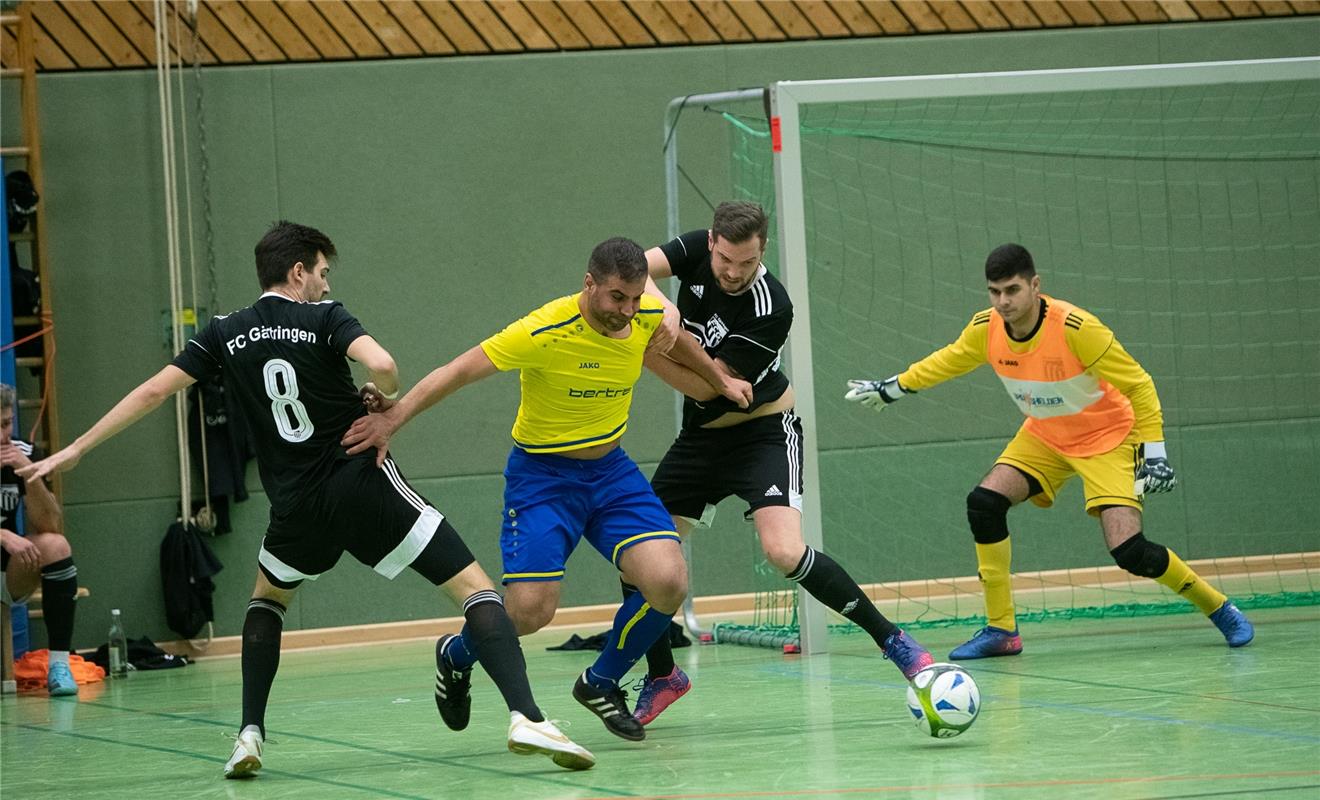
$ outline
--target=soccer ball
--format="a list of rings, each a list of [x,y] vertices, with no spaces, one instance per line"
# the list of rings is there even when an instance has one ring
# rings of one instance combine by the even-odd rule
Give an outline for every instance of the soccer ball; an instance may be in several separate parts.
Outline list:
[[[979,690],[970,675],[956,665],[948,663],[936,663],[919,672],[912,680],[907,691],[907,704],[918,728],[934,738],[952,738],[967,730],[977,718],[980,708]]]

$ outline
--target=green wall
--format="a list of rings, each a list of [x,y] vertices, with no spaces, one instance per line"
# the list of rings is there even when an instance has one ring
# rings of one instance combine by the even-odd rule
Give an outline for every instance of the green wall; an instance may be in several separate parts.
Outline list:
[[[660,126],[664,107],[673,96],[801,79],[1315,55],[1320,19],[719,47],[212,69],[203,78],[219,305],[226,311],[256,297],[250,248],[272,219],[289,218],[321,227],[341,251],[331,289],[395,355],[409,383],[533,306],[579,287],[589,247],[611,235],[624,234],[651,245],[665,235]],[[161,313],[168,307],[155,73],[142,71],[44,75],[40,81],[49,242],[57,311],[62,425],[69,440],[171,356],[163,342]],[[169,640],[159,593],[158,545],[175,507],[178,485],[172,414],[161,411],[90,455],[66,481],[68,533],[92,597],[81,605],[75,644],[88,647],[103,637],[110,606],[123,608],[131,634]],[[394,452],[413,483],[451,518],[490,572],[498,572],[497,524],[502,470],[516,398],[516,379],[506,374],[464,391],[410,426]],[[450,615],[453,611],[422,579],[407,574],[389,585],[361,565],[347,563],[302,591],[287,625],[304,628]],[[217,581],[217,635],[239,633],[267,508],[252,470],[253,499],[235,509],[235,532],[213,543],[226,568]],[[725,503],[723,522],[697,545],[696,592],[719,593],[748,589],[752,540],[733,503]],[[683,164],[705,194],[717,199],[729,191],[724,128],[710,116],[687,112],[681,129]],[[638,394],[626,447],[649,472],[672,436],[672,397],[649,375]],[[564,589],[565,605],[611,602],[618,594],[611,570],[588,551],[574,557]],[[942,475],[950,502],[933,512],[957,518],[970,476],[952,469]],[[973,570],[965,537],[950,535],[942,550],[956,575]],[[708,213],[694,190],[683,190],[684,226],[703,226]],[[955,466],[972,462],[963,454],[946,456]],[[14,117],[6,94],[6,128]],[[1088,551],[1078,563],[1098,563]]]

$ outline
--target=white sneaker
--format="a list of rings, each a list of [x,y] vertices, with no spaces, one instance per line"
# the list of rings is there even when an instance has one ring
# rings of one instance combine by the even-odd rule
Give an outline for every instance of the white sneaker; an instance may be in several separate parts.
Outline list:
[[[514,711],[512,717],[508,737],[508,749],[518,755],[548,754],[555,764],[566,769],[583,770],[592,768],[595,763],[594,755],[568,738],[550,721],[532,722],[519,712]]]
[[[224,777],[230,779],[240,779],[254,777],[262,766],[262,752],[264,740],[259,728],[254,725],[249,725],[239,734],[232,754],[224,768]]]

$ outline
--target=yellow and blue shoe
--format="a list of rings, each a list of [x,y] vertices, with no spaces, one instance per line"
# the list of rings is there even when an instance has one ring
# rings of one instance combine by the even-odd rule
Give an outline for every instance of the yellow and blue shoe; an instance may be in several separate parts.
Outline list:
[[[690,678],[676,665],[668,676],[658,678],[646,677],[641,680],[638,695],[633,714],[634,718],[643,725],[648,725],[673,703],[687,693],[691,687]]]
[[[929,652],[903,631],[901,630],[886,639],[883,648],[884,658],[893,661],[907,679],[911,680],[917,673],[934,663],[934,659]]]
[[[72,675],[68,664],[63,662],[53,662],[49,665],[47,679],[47,687],[51,696],[76,696],[78,692],[78,684]]]
[[[1022,652],[1022,640],[1016,628],[1011,631],[992,626],[985,626],[973,638],[953,650],[948,657],[953,661],[969,660],[992,657],[1016,655]]]
[[[1250,643],[1254,637],[1254,628],[1247,618],[1233,603],[1227,601],[1218,609],[1208,616],[1224,636],[1228,644],[1232,648],[1242,647]]]

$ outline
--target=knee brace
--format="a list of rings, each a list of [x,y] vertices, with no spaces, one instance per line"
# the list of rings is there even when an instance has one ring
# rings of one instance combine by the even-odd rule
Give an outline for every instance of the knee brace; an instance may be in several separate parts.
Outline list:
[[[979,544],[993,544],[1009,537],[1006,516],[1012,504],[1008,498],[999,493],[978,485],[967,496],[967,516],[974,539]]]
[[[1164,546],[1148,541],[1141,531],[1109,552],[1119,567],[1137,576],[1154,579],[1163,576],[1169,567],[1169,550]]]

